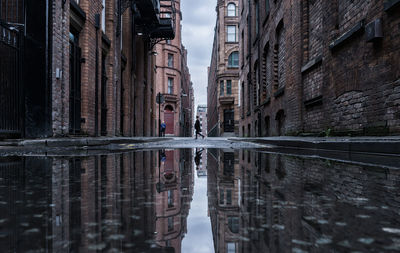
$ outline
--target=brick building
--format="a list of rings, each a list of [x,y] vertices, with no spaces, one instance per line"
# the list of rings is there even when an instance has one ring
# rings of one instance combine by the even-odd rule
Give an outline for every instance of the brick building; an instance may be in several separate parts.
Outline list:
[[[165,120],[166,126],[166,135],[185,136],[190,133],[184,130],[184,126],[189,125],[189,121],[192,117],[193,112],[191,106],[193,95],[193,91],[189,71],[187,65],[187,51],[182,44],[181,31],[181,26],[182,14],[180,10],[180,1],[176,0],[174,5],[176,13],[175,22],[176,35],[174,39],[163,41],[155,46],[155,51],[157,52],[156,61],[156,92],[154,98],[159,92],[163,95],[165,99],[161,106],[160,117],[158,114],[158,110],[157,108],[156,119],[161,122]]]
[[[240,136],[262,136],[291,135],[304,133],[321,134],[356,134],[360,135],[379,134],[394,134],[400,132],[399,98],[400,94],[400,57],[399,0],[355,1],[336,0],[332,1],[292,1],[288,0],[246,1],[241,0],[240,5],[240,63],[241,67],[240,76],[241,89],[240,100]]]
[[[68,0],[64,1],[38,0],[34,4],[27,0],[3,1],[0,7],[0,27],[2,36],[0,41],[1,63],[0,73],[3,77],[0,85],[1,95],[1,103],[6,113],[0,115],[0,136],[5,137],[41,137],[81,135],[94,136],[104,135],[113,136],[150,136],[156,134],[155,123],[155,56],[150,53],[156,43],[163,39],[172,39],[175,33],[174,26],[175,12],[171,0],[138,1],[122,0]]]
[[[239,43],[238,24],[239,16],[237,0],[220,0],[217,4],[217,18],[210,66],[208,70],[208,85],[207,89],[208,101],[208,136],[231,136],[238,135],[239,115],[238,103],[239,103],[238,95],[239,91],[238,81],[239,77]]]
[[[239,243],[240,239],[239,222],[241,216],[247,216],[247,213],[240,214],[241,198],[244,193],[240,187],[244,187],[241,183],[241,169],[237,157],[238,153],[233,150],[227,149],[221,150],[213,149],[209,149],[207,153],[208,159],[208,176],[208,196],[209,214],[211,222],[212,232],[215,252],[239,252]],[[242,236],[245,236],[243,232]]]
[[[193,194],[194,177],[193,168],[193,155],[190,149],[184,150],[174,150],[160,151],[160,161],[158,170],[155,170],[154,184],[156,192],[156,199],[155,203],[156,207],[155,217],[152,218],[156,221],[156,230],[155,241],[156,245],[163,247],[172,247],[177,253],[181,252],[181,246],[182,240],[187,232],[187,219]]]
[[[200,125],[200,126],[202,130],[202,134],[206,136],[208,135],[207,128],[208,130],[207,119],[207,106],[205,105],[198,105],[197,107],[196,114],[196,118],[199,117]]]

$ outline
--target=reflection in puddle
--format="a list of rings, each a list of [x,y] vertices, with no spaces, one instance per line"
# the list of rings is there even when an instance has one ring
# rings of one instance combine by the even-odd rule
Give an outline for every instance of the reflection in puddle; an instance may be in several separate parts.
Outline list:
[[[219,149],[201,150],[182,149],[149,151],[82,157],[22,157],[0,158],[0,252],[230,252],[240,253],[251,252],[387,252],[400,251],[400,217],[399,213],[400,189],[400,171],[388,169],[297,157],[243,150]]]

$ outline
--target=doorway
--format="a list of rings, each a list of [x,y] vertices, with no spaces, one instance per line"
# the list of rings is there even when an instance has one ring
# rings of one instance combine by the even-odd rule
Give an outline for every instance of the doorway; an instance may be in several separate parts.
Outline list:
[[[224,132],[234,132],[234,110],[232,109],[225,109],[224,112]]]
[[[168,134],[174,134],[174,112],[172,106],[168,105],[167,105],[164,110],[164,120],[166,125],[166,129],[165,133]]]

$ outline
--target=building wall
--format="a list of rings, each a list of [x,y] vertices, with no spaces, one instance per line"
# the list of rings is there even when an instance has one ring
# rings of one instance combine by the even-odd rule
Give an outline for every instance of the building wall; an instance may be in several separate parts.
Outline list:
[[[240,82],[242,83],[240,136],[293,135],[303,133],[323,134],[327,133],[368,135],[373,134],[390,134],[399,132],[400,118],[396,109],[399,104],[399,83],[400,74],[397,67],[400,51],[398,45],[400,31],[397,26],[399,19],[396,5],[385,12],[384,1],[305,1],[301,2],[287,0],[273,1],[260,1],[258,20],[256,13],[256,2],[241,1],[241,10],[240,33],[243,37],[240,41]],[[367,42],[366,24],[378,19],[382,19],[383,38],[374,42]],[[256,22],[260,29],[257,35]],[[269,10],[265,4],[269,2]]]
[[[172,40],[166,40],[162,41],[155,46],[154,51],[157,52],[156,61],[156,84],[154,98],[156,97],[159,92],[164,95],[165,99],[164,103],[161,106],[161,117],[159,116],[158,109],[158,103],[156,108],[157,134],[159,131],[159,125],[158,120],[163,121],[165,120],[166,107],[172,108],[173,112],[173,123],[167,124],[166,134],[170,133],[171,135],[178,136],[184,136],[188,134],[188,132],[183,131],[183,125],[190,125],[188,120],[190,120],[189,114],[193,114],[191,107],[191,99],[193,95],[191,87],[190,74],[187,65],[187,51],[182,44],[181,27],[182,14],[180,10],[180,1],[175,1],[176,16],[175,25],[175,38]],[[169,93],[168,89],[168,80],[170,77],[173,81],[173,88]],[[169,56],[173,56],[172,65],[169,65]],[[185,124],[183,119],[184,115],[189,115],[185,119]],[[167,129],[171,126],[174,129]]]
[[[101,1],[87,0],[67,0],[65,1],[40,1],[37,5],[29,4],[23,6],[28,25],[26,31],[26,48],[21,48],[23,61],[20,70],[21,79],[21,91],[25,94],[19,106],[26,112],[16,116],[21,117],[21,129],[17,129],[19,133],[6,136],[33,138],[57,136],[97,136],[101,135],[116,136],[149,136],[155,133],[154,95],[155,87],[155,57],[147,52],[150,48],[146,34],[140,36],[135,30],[134,11],[127,2],[120,7],[117,0],[106,0],[104,9]],[[41,19],[36,23],[30,21],[38,10],[44,17],[48,6],[49,18]],[[70,69],[71,54],[74,50],[81,53],[76,55],[76,68]],[[76,77],[78,87],[74,93],[71,87],[71,81]],[[70,32],[77,37],[76,48],[72,46]],[[76,108],[77,114],[72,121],[72,108]],[[78,94],[75,99],[76,103],[72,103],[71,95]],[[103,58],[105,62],[105,72],[102,76]],[[32,86],[31,81],[38,81],[40,85]],[[105,20],[101,19],[103,10],[105,10]],[[71,122],[75,122],[73,132]],[[80,72],[73,76],[73,71]],[[105,84],[104,90],[102,86],[103,79]],[[37,39],[40,45],[33,41]],[[5,120],[12,120],[11,116]],[[102,123],[106,124],[102,130]]]
[[[208,76],[208,107],[210,112],[208,126],[208,131],[211,136],[220,136],[228,134],[234,135],[238,134],[239,115],[238,104],[238,99],[239,87],[238,83],[239,73],[239,66],[229,66],[229,56],[234,52],[239,51],[238,17],[239,17],[238,1],[218,1],[217,8],[217,19],[215,29],[214,41],[211,61]],[[224,110],[233,110],[234,115],[232,125],[232,132],[224,127],[225,121]],[[230,41],[228,34],[228,26],[234,26],[236,30],[234,35],[235,39]],[[235,14],[231,15],[228,14],[228,4],[235,4]],[[230,95],[227,90],[228,82],[232,82]],[[223,88],[221,84],[223,82]]]
[[[199,120],[201,124],[202,134],[206,136],[208,135],[208,126],[207,121],[208,123],[207,116],[207,106],[205,105],[198,105],[196,113],[196,118],[199,117]]]

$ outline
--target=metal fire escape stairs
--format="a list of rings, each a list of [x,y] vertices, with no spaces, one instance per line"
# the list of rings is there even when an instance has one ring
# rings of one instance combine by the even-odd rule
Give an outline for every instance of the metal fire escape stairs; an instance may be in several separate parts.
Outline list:
[[[145,37],[149,44],[149,50],[152,50],[155,45],[160,42],[164,40],[171,40],[175,38],[176,18],[175,0],[122,0],[122,9],[129,5],[130,2],[133,8],[135,23],[135,27],[136,33]]]

